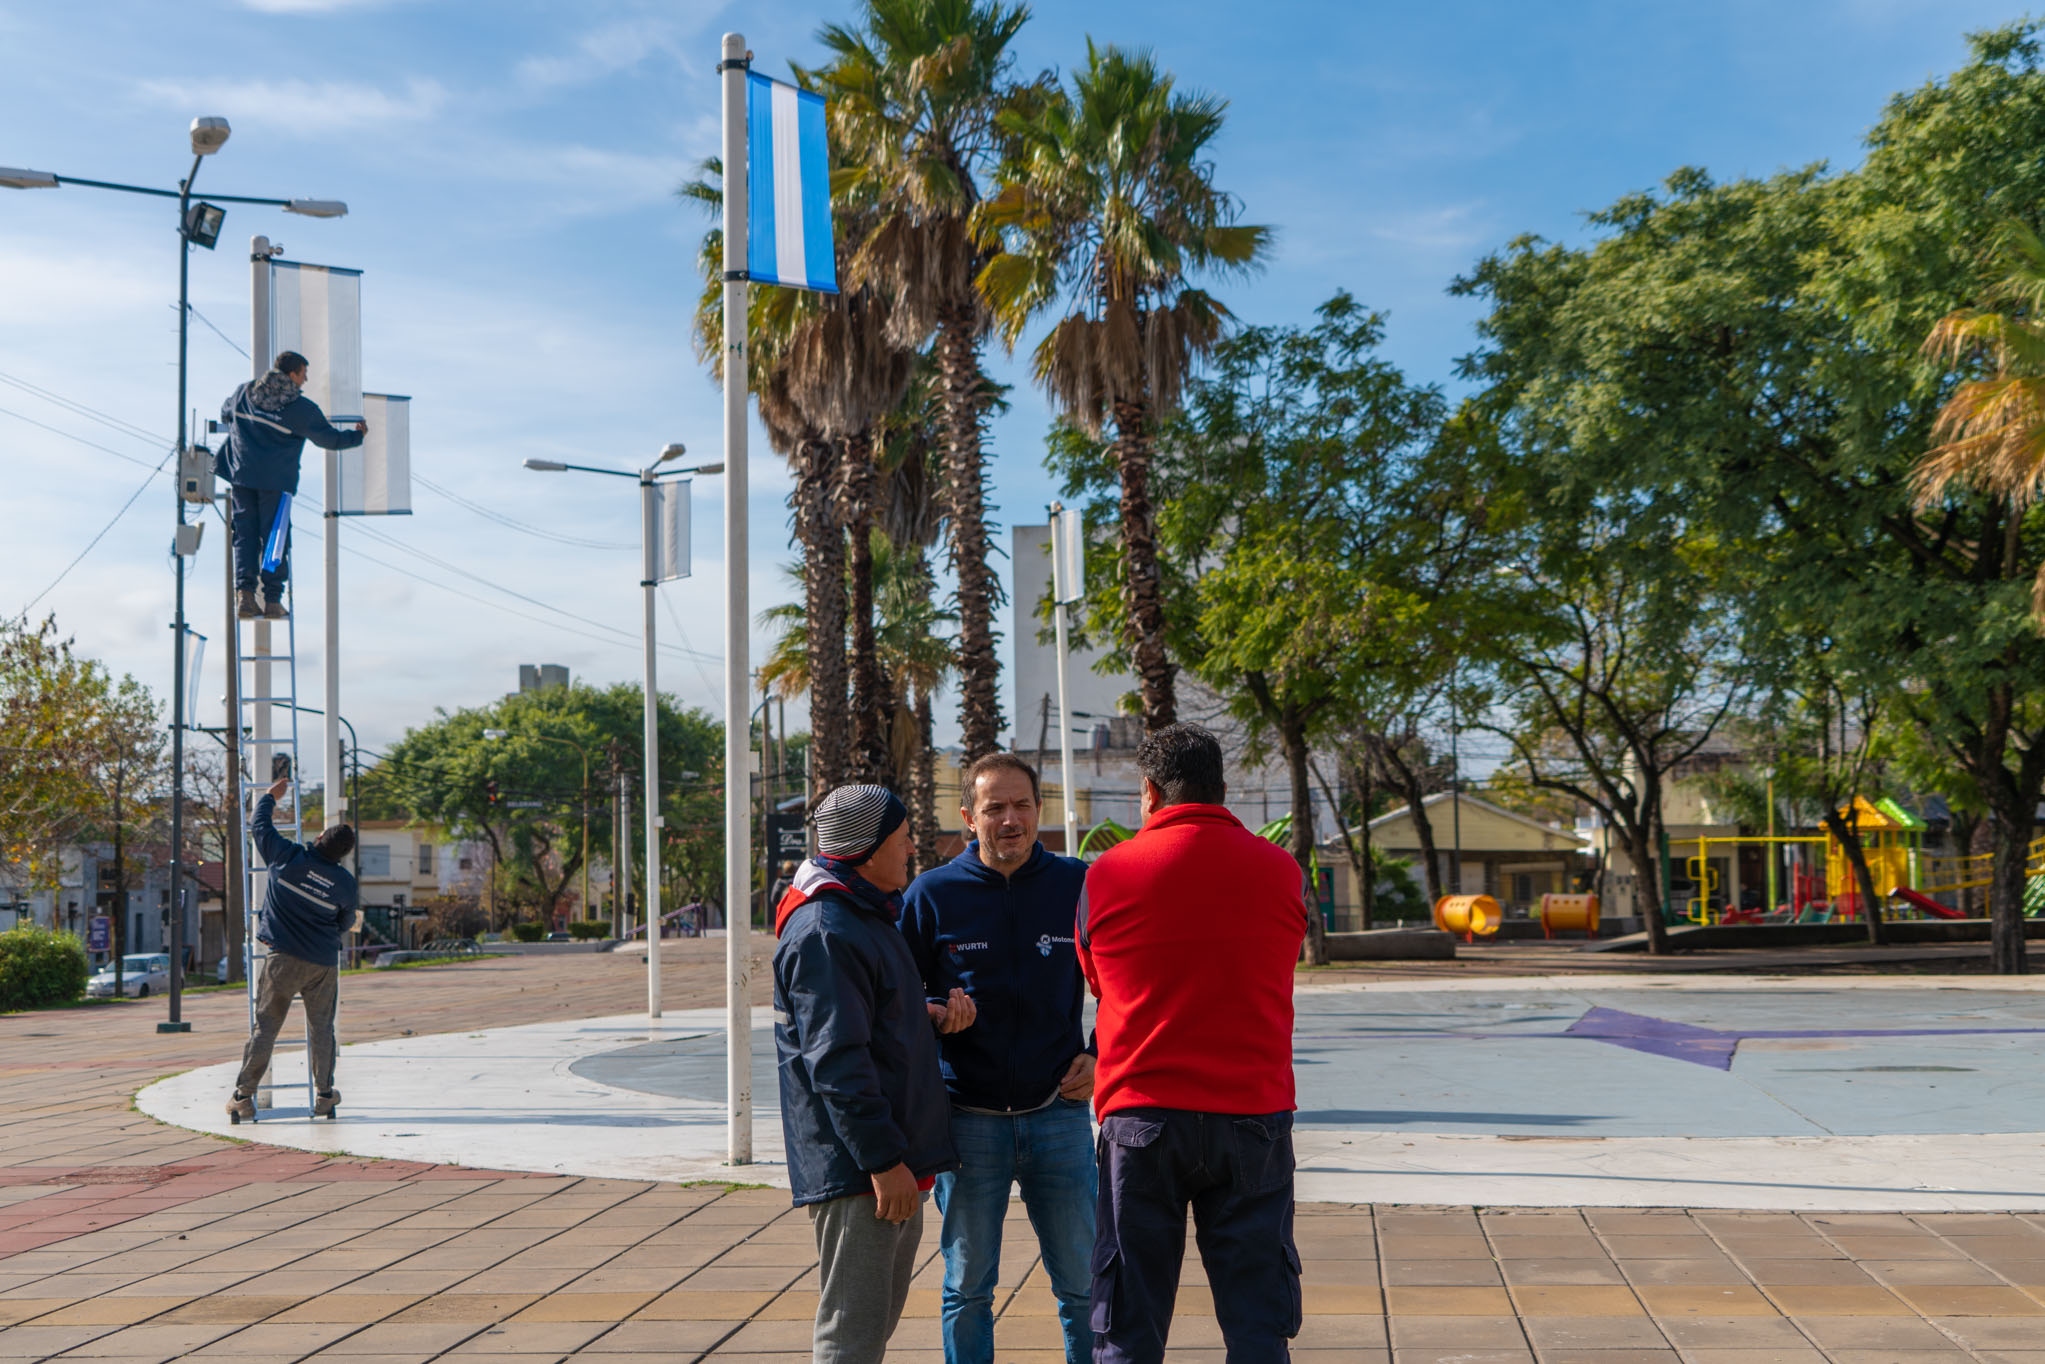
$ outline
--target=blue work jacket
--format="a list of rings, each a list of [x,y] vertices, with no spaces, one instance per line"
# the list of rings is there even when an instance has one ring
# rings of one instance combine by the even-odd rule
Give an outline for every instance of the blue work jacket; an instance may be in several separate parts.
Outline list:
[[[1051,1101],[1074,1056],[1091,1047],[1083,1035],[1085,985],[1075,949],[1075,922],[1087,864],[1049,852],[1039,844],[1011,878],[983,864],[975,841],[957,857],[919,876],[906,891],[902,926],[929,1001],[943,1002],[954,987],[963,988],[978,1007],[972,1026],[940,1037],[944,1076],[952,1100],[961,1106],[1005,1112],[1034,1110]]]
[[[936,1034],[907,944],[888,915],[836,887],[826,887],[786,916],[773,962],[779,1087],[787,1162],[795,1206],[873,1192],[870,1176],[904,1163],[921,1180],[957,1167],[950,1131],[950,1108],[939,1072]]]
[[[275,798],[266,793],[258,801],[250,821],[257,848],[271,872],[257,928],[257,938],[279,952],[315,966],[336,966],[341,958],[342,933],[352,925],[358,901],[357,881],[346,869],[280,834],[274,824]]]
[[[315,402],[301,395],[274,412],[256,407],[249,396],[254,383],[243,383],[223,405],[221,423],[230,433],[215,458],[216,473],[238,487],[297,493],[303,445],[309,439],[324,449],[343,450],[361,445],[365,433],[333,427]]]

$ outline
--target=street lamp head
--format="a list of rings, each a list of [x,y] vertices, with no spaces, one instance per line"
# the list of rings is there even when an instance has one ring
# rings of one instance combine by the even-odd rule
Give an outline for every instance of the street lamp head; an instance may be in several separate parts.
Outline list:
[[[56,188],[59,184],[58,177],[52,173],[0,166],[0,186],[17,189]]]
[[[500,728],[485,728],[482,736],[487,740],[500,740],[508,737],[508,731]]]
[[[680,443],[670,443],[665,446],[659,456],[653,463],[657,465],[682,457],[687,453],[684,445]]]
[[[723,463],[711,463],[699,466],[688,472],[699,475],[712,475],[722,473],[725,469]]]
[[[563,462],[538,458],[529,458],[524,461],[524,467],[529,470],[555,472],[566,471],[568,466]]]
[[[341,201],[302,198],[289,200],[284,207],[286,212],[317,218],[338,218],[346,215],[348,211],[346,203]]]
[[[216,153],[228,140],[232,131],[226,118],[208,116],[195,118],[190,125],[190,137],[191,149],[196,156],[204,156]]]

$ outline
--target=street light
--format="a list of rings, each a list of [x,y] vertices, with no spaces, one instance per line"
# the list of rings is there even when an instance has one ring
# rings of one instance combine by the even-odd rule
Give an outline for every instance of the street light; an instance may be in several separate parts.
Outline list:
[[[175,556],[197,553],[197,539],[186,539],[184,467],[187,456],[187,414],[189,303],[189,252],[194,243],[212,249],[225,216],[218,203],[191,201],[192,186],[204,158],[219,151],[232,134],[226,118],[205,115],[192,120],[188,140],[194,158],[190,171],[174,190],[87,179],[42,171],[0,167],[0,188],[51,189],[71,185],[176,199],[179,242],[179,308],[176,454],[180,467],[173,481],[176,512]],[[173,634],[171,856],[172,885],[181,889],[183,876],[182,833],[186,626],[184,602],[185,576],[181,562],[174,565],[175,584]],[[184,913],[181,899],[172,918],[169,1019],[156,1025],[159,1032],[189,1032],[189,1024],[182,1019]],[[261,205],[315,217],[340,217],[348,210],[340,201],[221,195],[220,203]],[[239,770],[230,763],[229,790],[232,803],[239,809]]]
[[[660,834],[658,756],[658,704],[656,662],[656,591],[660,577],[660,547],[657,543],[656,486],[660,478],[686,479],[692,475],[722,473],[722,463],[663,470],[658,467],[686,454],[684,445],[670,442],[648,466],[637,472],[534,458],[525,460],[525,468],[543,472],[574,471],[637,479],[640,485],[643,552],[644,753],[647,937],[648,967],[648,1016],[656,1019],[661,1015],[660,967]],[[727,907],[727,925],[741,923]],[[738,774],[727,772],[727,781],[738,780]],[[750,918],[749,905],[737,907]]]
[[[560,744],[573,748],[580,754],[582,762],[581,814],[582,818],[582,904],[584,916],[589,916],[589,760],[587,751],[578,743],[572,740],[547,735],[521,734],[520,738]],[[492,741],[502,740],[512,736],[508,730],[487,727],[483,732],[484,739]]]

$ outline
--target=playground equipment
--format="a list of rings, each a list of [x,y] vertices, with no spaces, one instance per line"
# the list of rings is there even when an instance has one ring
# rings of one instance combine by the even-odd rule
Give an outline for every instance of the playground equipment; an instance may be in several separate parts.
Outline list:
[[[1437,929],[1461,935],[1465,942],[1473,942],[1477,936],[1490,936],[1496,933],[1502,918],[1500,906],[1493,897],[1486,895],[1452,895],[1438,898],[1433,905],[1433,922]]]
[[[1553,938],[1557,932],[1582,931],[1589,938],[1597,937],[1600,919],[1600,903],[1597,894],[1571,894],[1547,893],[1540,897],[1538,915],[1545,938]]]

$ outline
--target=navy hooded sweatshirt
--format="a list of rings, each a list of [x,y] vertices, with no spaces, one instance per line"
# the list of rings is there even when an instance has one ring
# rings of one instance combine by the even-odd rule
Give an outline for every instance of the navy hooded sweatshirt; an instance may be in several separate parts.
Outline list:
[[[249,823],[265,865],[272,869],[257,929],[258,939],[284,954],[316,966],[337,966],[341,958],[343,932],[353,923],[359,894],[355,878],[344,868],[278,833],[274,823],[275,798],[265,792],[258,801]]]
[[[1083,1034],[1084,981],[1074,945],[1077,909],[1086,874],[1086,863],[1047,852],[1040,843],[1011,878],[983,864],[975,841],[956,858],[919,876],[906,891],[902,926],[930,1001],[944,1003],[953,987],[962,987],[978,1006],[977,1021],[967,1029],[939,1037],[943,1075],[955,1105],[999,1112],[1031,1112],[1050,1102],[1075,1055],[1091,1048]]]

